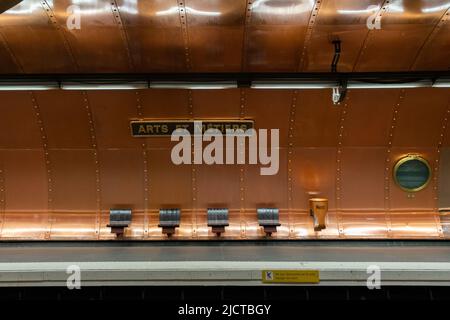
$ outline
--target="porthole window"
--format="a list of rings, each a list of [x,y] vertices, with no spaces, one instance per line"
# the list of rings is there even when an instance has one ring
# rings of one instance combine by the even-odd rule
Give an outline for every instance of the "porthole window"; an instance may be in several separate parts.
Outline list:
[[[393,175],[394,173],[394,179],[398,186],[402,189],[409,192],[414,192],[419,191],[426,187],[431,177],[431,169],[428,163],[425,159],[420,156],[416,155],[409,155],[402,158],[395,164]]]

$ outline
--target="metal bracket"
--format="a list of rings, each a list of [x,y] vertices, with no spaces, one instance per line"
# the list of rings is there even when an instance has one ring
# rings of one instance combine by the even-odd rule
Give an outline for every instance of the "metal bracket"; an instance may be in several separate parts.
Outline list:
[[[332,100],[334,105],[338,105],[342,102],[343,102],[346,96],[347,90],[347,81],[343,80],[345,81],[340,81],[340,82],[339,86],[335,87],[332,88]]]
[[[341,52],[341,41],[339,40],[335,40],[331,42],[334,46],[334,54],[333,59],[331,65],[331,71],[332,73],[337,72],[337,65],[339,61]]]

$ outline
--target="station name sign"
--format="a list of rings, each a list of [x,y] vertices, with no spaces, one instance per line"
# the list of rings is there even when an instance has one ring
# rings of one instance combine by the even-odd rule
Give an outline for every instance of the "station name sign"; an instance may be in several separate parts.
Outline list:
[[[245,131],[254,127],[254,120],[204,120],[200,119],[198,120],[134,120],[130,122],[132,137],[154,137],[171,136],[174,131],[178,129],[186,129],[190,134],[194,134],[195,131],[199,132],[200,128],[195,129],[196,123],[201,123],[202,129],[201,127],[202,133],[209,129],[218,129],[222,134],[226,134],[226,130],[241,130]]]

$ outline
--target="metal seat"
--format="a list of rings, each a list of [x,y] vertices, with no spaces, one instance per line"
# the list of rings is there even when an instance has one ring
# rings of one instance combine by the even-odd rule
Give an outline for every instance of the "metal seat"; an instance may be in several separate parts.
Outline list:
[[[266,234],[266,235],[270,236],[272,233],[277,231],[277,227],[281,225],[279,222],[279,209],[277,208],[259,208],[257,209],[258,221],[259,225],[263,227]]]
[[[225,232],[225,227],[229,225],[228,218],[228,214],[229,210],[226,208],[208,208],[207,211],[208,226],[212,227],[212,233],[216,233],[219,237],[221,233]]]
[[[162,229],[163,234],[168,234],[166,235],[170,236],[175,233],[175,229],[179,226],[180,222],[181,210],[179,209],[173,208],[175,209],[160,209],[159,213],[160,215],[160,220],[159,225]]]
[[[106,226],[111,228],[111,233],[112,233],[116,234],[118,238],[122,238],[124,233],[125,228],[130,226],[132,217],[132,210],[130,209],[110,209],[110,223]]]

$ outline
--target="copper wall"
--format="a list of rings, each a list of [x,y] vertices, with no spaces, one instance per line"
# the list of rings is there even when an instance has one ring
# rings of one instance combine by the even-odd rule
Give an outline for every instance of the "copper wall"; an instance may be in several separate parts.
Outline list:
[[[438,214],[440,152],[450,144],[450,133],[446,128],[450,107],[448,89],[360,90],[350,91],[344,104],[337,107],[332,104],[329,90],[307,90],[303,91],[239,89],[225,90],[152,90],[139,91],[41,92],[0,92],[1,110],[0,125],[1,239],[113,239],[107,226],[109,208],[128,207],[133,208],[133,223],[126,236],[135,239],[164,239],[158,224],[158,210],[162,207],[173,206],[182,208],[181,225],[174,239],[206,239],[214,236],[206,226],[206,207],[222,206],[230,208],[230,225],[222,236],[226,239],[251,239],[265,236],[256,220],[256,207],[273,206],[280,208],[281,226],[273,237],[284,239],[321,238],[437,238],[444,237]],[[280,170],[276,176],[260,176],[259,165],[173,165],[170,158],[170,149],[176,143],[167,138],[132,138],[128,121],[140,118],[165,119],[254,119],[256,128],[280,128]],[[433,167],[433,182],[420,192],[408,194],[396,186],[392,178],[392,167],[398,158],[409,153],[422,154]],[[308,200],[312,195],[329,198],[328,228],[315,233],[308,211]]]
[[[448,227],[443,229],[438,214],[438,201],[443,208],[448,206],[445,180],[450,176],[448,160],[441,165],[440,154],[450,143],[448,127],[449,89],[361,90],[349,92],[346,102],[338,107],[332,105],[329,90],[296,91],[236,89],[207,91],[157,90],[114,92],[0,92],[0,239],[113,239],[107,226],[109,208],[122,206],[133,207],[133,225],[126,236],[135,239],[162,239],[156,212],[162,206],[179,206],[183,210],[181,227],[174,239],[206,239],[213,236],[206,226],[205,210],[209,205],[230,207],[230,224],[223,238],[248,239],[264,236],[256,221],[256,207],[273,205],[281,209],[281,226],[273,238],[449,238]],[[450,66],[450,8],[447,0],[247,0],[101,0],[88,2],[69,0],[23,0],[20,4],[0,15],[0,74],[136,72],[234,72],[245,71],[304,72],[329,71],[333,53],[332,39],[342,40],[342,52],[337,71],[383,71],[448,70]],[[259,176],[259,166],[173,166],[170,161],[170,142],[163,138],[138,139],[130,137],[129,120],[146,117],[160,119],[254,118],[257,128],[281,128],[281,171],[275,176]],[[401,191],[392,180],[392,166],[398,158],[410,152],[421,153],[433,166],[433,182],[425,189],[412,195]],[[331,203],[327,230],[315,233],[307,212],[308,198],[313,195],[327,197]],[[78,3],[81,13],[81,29],[68,29],[68,6]],[[381,29],[368,29],[367,22],[370,16],[381,18]]]

